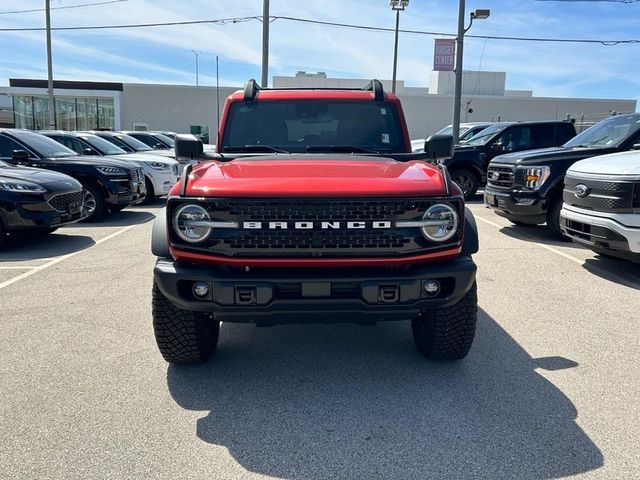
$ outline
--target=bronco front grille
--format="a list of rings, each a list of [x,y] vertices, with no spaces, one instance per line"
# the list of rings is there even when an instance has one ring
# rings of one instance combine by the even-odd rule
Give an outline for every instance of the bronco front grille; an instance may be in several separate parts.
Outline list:
[[[462,201],[447,199],[373,199],[369,200],[330,198],[301,198],[297,199],[214,199],[196,202],[207,210],[212,221],[259,224],[259,228],[214,228],[206,241],[196,245],[185,244],[172,229],[171,242],[183,249],[193,250],[223,256],[253,258],[272,257],[293,258],[385,256],[389,257],[414,255],[459,244],[462,229],[449,241],[444,244],[434,244],[426,239],[419,228],[399,228],[394,225],[398,221],[411,221],[420,220],[428,208],[436,203],[451,203],[460,214],[460,222],[463,222]],[[170,216],[181,206],[190,202],[188,198],[169,202]],[[350,222],[366,223],[366,228],[347,228]],[[373,228],[375,222],[391,224],[393,228]],[[314,226],[310,228],[295,229],[294,224],[301,222]],[[272,222],[287,224],[288,228],[269,228]],[[333,223],[337,228],[322,228],[322,223]]]
[[[564,202],[570,205],[594,211],[624,213],[632,213],[634,208],[636,191],[638,190],[637,186],[637,182],[629,181],[612,181],[608,179],[602,180],[591,177],[568,174],[565,178],[565,185],[563,198]]]
[[[65,212],[69,211],[70,206],[76,204],[82,205],[83,199],[83,192],[81,191],[75,192],[55,195],[48,200],[49,205],[54,209],[61,212]]]

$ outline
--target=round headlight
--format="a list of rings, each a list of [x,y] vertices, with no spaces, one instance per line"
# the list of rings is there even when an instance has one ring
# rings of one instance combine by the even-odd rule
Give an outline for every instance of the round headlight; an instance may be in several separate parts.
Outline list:
[[[202,206],[190,204],[180,207],[176,212],[174,216],[173,225],[176,232],[181,239],[190,243],[198,243],[204,241],[209,235],[211,231],[211,227],[199,226],[197,222],[205,222],[211,220],[208,213]]]
[[[452,238],[456,233],[458,228],[459,222],[458,214],[454,208],[448,205],[442,204],[438,204],[429,208],[423,216],[423,220],[427,221],[431,224],[422,227],[423,235],[429,240],[435,242],[443,242]]]

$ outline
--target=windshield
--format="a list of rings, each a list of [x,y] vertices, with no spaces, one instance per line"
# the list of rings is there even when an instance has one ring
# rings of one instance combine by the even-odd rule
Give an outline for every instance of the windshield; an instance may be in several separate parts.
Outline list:
[[[175,143],[173,139],[163,134],[155,133],[154,132],[153,137],[159,140],[163,143],[168,146],[173,147],[175,146]]]
[[[82,137],[90,146],[103,155],[117,155],[126,154],[127,152],[121,148],[106,140],[95,135],[87,135]]]
[[[13,130],[12,135],[16,137],[30,148],[45,158],[59,158],[73,156],[77,156],[77,153],[52,139],[43,135],[37,133],[24,130]]]
[[[640,115],[621,115],[606,119],[589,128],[572,139],[563,146],[568,147],[616,147],[627,139],[629,135],[633,134],[640,129]]]
[[[401,153],[406,151],[403,136],[395,107],[391,103],[383,102],[328,100],[294,100],[271,102],[267,101],[250,103],[238,102],[231,105],[225,127],[221,148],[221,152],[248,151],[248,147],[269,147],[287,152],[305,152],[338,151],[347,153],[352,152],[396,152]]]
[[[144,143],[130,136],[126,135],[120,135],[113,138],[116,138],[124,143],[137,152],[146,151],[152,151],[153,149]]]
[[[490,126],[480,132],[471,138],[467,141],[467,145],[484,145],[491,141],[497,134],[505,129],[509,125],[501,124]]]

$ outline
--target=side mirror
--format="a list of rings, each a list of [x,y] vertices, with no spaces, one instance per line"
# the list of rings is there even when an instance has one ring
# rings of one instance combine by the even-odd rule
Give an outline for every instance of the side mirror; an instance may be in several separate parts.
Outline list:
[[[635,150],[640,150],[640,143],[637,143],[633,145],[632,149]]]
[[[157,142],[159,143],[154,144],[152,148],[157,150],[164,149],[166,148],[164,144]]]
[[[431,160],[438,162],[452,157],[454,150],[454,143],[452,135],[436,134],[429,137],[425,142],[424,151]]]
[[[178,134],[175,138],[175,144],[174,148],[175,152],[175,158],[186,158],[192,160],[203,155],[204,149],[202,140],[191,134]]]
[[[14,150],[12,153],[11,158],[13,163],[22,164],[29,164],[30,157],[28,152],[24,150]]]
[[[98,155],[98,153],[93,149],[88,147],[88,148],[83,149],[82,154],[83,155]]]
[[[505,152],[506,150],[506,148],[504,144],[500,142],[496,142],[496,143],[491,144],[490,148],[494,151],[497,152]]]

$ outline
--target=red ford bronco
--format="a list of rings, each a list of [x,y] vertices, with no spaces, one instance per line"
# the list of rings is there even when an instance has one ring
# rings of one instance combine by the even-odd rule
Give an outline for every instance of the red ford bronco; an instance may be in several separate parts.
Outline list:
[[[216,349],[221,322],[251,322],[263,326],[285,323],[344,322],[371,324],[381,320],[410,320],[414,341],[421,354],[428,359],[454,360],[466,357],[473,340],[477,316],[476,267],[471,256],[478,251],[477,228],[472,214],[464,205],[462,193],[439,162],[453,153],[451,136],[434,136],[426,141],[424,153],[413,154],[400,101],[375,80],[363,89],[261,89],[253,79],[227,99],[221,119],[215,153],[204,153],[201,141],[190,135],[176,136],[176,156],[193,160],[171,191],[165,208],[158,216],[153,228],[152,251],[158,258],[154,271],[153,300],[153,324],[159,351],[169,363],[205,362]]]

